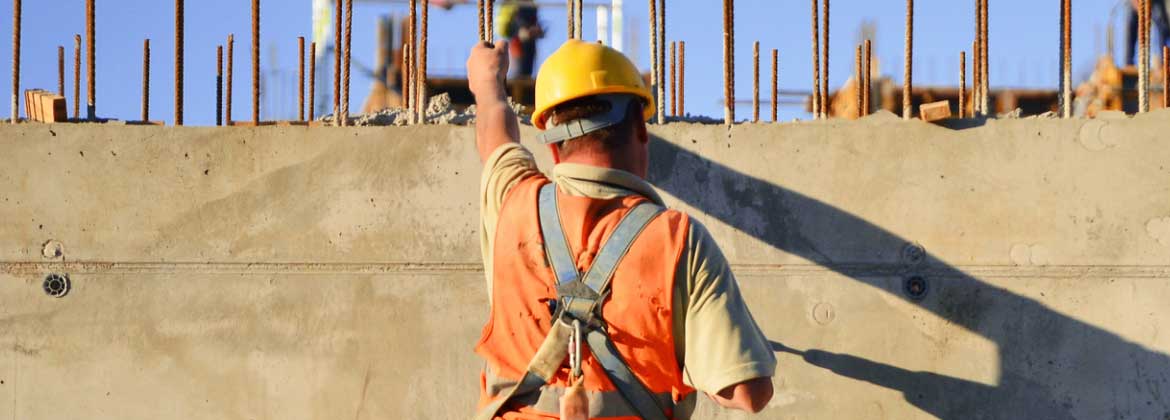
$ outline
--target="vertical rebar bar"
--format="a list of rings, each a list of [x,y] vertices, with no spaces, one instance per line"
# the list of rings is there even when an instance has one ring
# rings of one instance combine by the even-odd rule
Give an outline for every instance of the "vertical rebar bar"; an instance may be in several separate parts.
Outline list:
[[[143,45],[143,59],[142,98],[141,105],[142,109],[141,122],[150,122],[150,107],[149,103],[150,87],[150,54],[151,52],[149,39],[145,39]]]
[[[345,0],[345,13],[344,44],[345,48],[343,68],[342,97],[341,126],[349,126],[349,115],[351,80],[351,57],[353,9],[353,0]],[[426,9],[424,5],[424,14]]]
[[[58,95],[64,97],[65,95],[65,51],[64,46],[57,46],[58,58]]]
[[[1149,112],[1149,85],[1150,77],[1149,73],[1150,51],[1150,35],[1151,9],[1149,0],[1141,0],[1140,22],[1139,35],[1140,52],[1139,57],[1139,113],[1144,113]]]
[[[316,42],[311,42],[309,49],[309,58],[308,97],[308,120],[311,121],[315,120],[315,108],[316,66],[316,51],[317,49]]]
[[[678,62],[677,49],[677,42],[671,42],[670,47],[670,72],[669,76],[670,84],[670,116],[674,117],[678,116],[677,71]]]
[[[216,122],[216,126],[223,126],[223,46],[217,46],[216,55],[216,109],[215,114]],[[148,119],[144,118],[144,122]]]
[[[813,79],[812,102],[811,106],[814,119],[820,119],[821,115],[820,100],[821,102],[820,75],[820,65],[821,61],[820,48],[820,31],[819,26],[820,22],[819,5],[818,0],[811,0],[812,20],[812,43]]]
[[[417,42],[418,23],[417,14],[417,0],[410,0],[409,5],[408,41],[410,45],[411,57],[411,62],[409,65],[409,69],[407,85],[410,90],[410,99],[406,108],[410,110],[408,120],[413,125],[415,116],[418,111],[416,104],[418,95],[417,86],[417,64],[420,51]],[[490,26],[490,18],[486,24]]]
[[[576,0],[566,0],[566,20],[567,38],[571,40],[572,39],[576,39],[575,28],[575,16],[574,18],[575,6]]]
[[[772,67],[771,100],[771,121],[774,123],[778,121],[778,100],[779,88],[778,84],[779,70],[778,49],[772,49]]]
[[[860,119],[863,115],[862,109],[863,105],[863,94],[862,92],[864,88],[863,63],[863,44],[858,44],[856,48],[855,67],[856,76],[855,81],[856,96],[855,100],[856,106],[856,118]]]
[[[961,50],[960,55],[959,76],[960,78],[958,104],[958,114],[959,118],[965,118],[966,116],[967,97],[966,82],[966,52]]]
[[[724,79],[725,125],[730,126],[734,121],[734,112],[735,106],[733,90],[734,82],[733,78],[734,68],[733,61],[734,49],[733,38],[731,33],[734,23],[732,14],[733,4],[733,0],[723,0],[723,25]]]
[[[906,11],[904,65],[903,100],[903,120],[909,120],[913,117],[912,98],[913,37],[914,0],[906,0]]]
[[[686,116],[685,105],[685,55],[685,41],[679,41],[679,69],[678,92],[678,110],[680,116]]]
[[[1071,4],[1072,0],[1062,0],[1061,21],[1061,61],[1062,65],[1061,82],[1061,116],[1066,119],[1072,117],[1072,83],[1071,79],[1072,67],[1072,41],[1071,28],[1072,24],[1071,17]]]
[[[411,93],[412,89],[411,82],[413,76],[411,71],[413,60],[412,46],[408,43],[403,45],[403,66],[401,75],[402,79],[401,83],[403,98],[403,108],[408,111],[412,109],[413,105]]]
[[[981,44],[980,37],[977,33],[976,39],[972,44],[972,67],[971,71],[972,79],[971,98],[972,118],[982,115],[981,106],[982,102],[980,98],[981,94],[981,51]]]
[[[752,106],[753,112],[752,123],[759,123],[760,99],[760,57],[759,50],[760,44],[758,40],[753,43],[753,91]]]
[[[299,58],[298,73],[298,79],[299,83],[298,92],[298,120],[304,123],[305,119],[305,80],[305,38],[301,35],[298,39],[298,54]]]
[[[253,113],[253,124],[259,126],[261,116],[260,99],[261,92],[260,77],[260,7],[260,0],[252,0],[252,91]]]
[[[576,0],[576,11],[574,12],[575,22],[575,34],[578,39],[583,39],[583,16],[584,12],[583,10],[584,0]],[[665,32],[659,35],[664,38]]]
[[[232,109],[233,87],[234,41],[234,34],[229,34],[227,38],[226,76],[225,109],[225,124],[231,126],[233,119]]]
[[[1163,61],[1162,70],[1163,87],[1162,92],[1163,104],[1163,108],[1170,108],[1170,46],[1163,46],[1162,57]]]
[[[334,11],[334,21],[333,80],[333,125],[340,125],[341,99],[342,53],[344,52],[342,27],[343,7],[342,0],[334,0],[335,4]],[[413,25],[407,31],[413,31]],[[411,13],[412,22],[414,16]]]
[[[83,101],[80,95],[81,53],[81,34],[74,34],[74,76],[73,80],[74,84],[73,97],[73,120],[80,120],[80,103]]]
[[[86,18],[87,78],[87,119],[91,121],[96,119],[96,85],[95,81],[96,67],[96,39],[95,0],[86,0]]]
[[[830,0],[823,0],[822,10],[824,22],[822,23],[823,27],[822,32],[823,36],[822,47],[822,63],[821,104],[821,110],[822,118],[829,118],[829,112],[830,98],[829,94],[830,88],[829,82],[830,52]]]
[[[659,8],[658,31],[657,37],[658,41],[657,49],[659,66],[658,69],[658,76],[659,84],[657,88],[658,102],[663,105],[657,108],[657,116],[660,124],[665,123],[665,105],[666,95],[665,91],[666,83],[664,82],[666,74],[666,39],[667,35],[666,28],[666,0],[660,0]],[[577,25],[577,31],[579,38],[581,35],[581,7],[583,0],[578,0]]]
[[[421,0],[422,4],[422,8],[419,37],[420,39],[417,70],[417,86],[416,90],[417,104],[417,123],[422,124],[426,124],[427,118],[428,101],[427,86],[428,35],[429,31],[428,27],[429,23],[429,0]]]
[[[989,0],[982,0],[981,21],[982,29],[981,34],[982,39],[981,44],[982,49],[980,62],[981,68],[981,102],[982,100],[981,108],[985,115],[993,115],[995,111],[990,104],[990,80],[989,45]]]
[[[184,0],[175,0],[175,35],[174,33],[175,40],[174,95],[174,126],[183,126],[184,80],[183,79],[184,63]]]
[[[650,42],[651,66],[651,75],[650,79],[651,85],[651,92],[656,104],[656,109],[660,110],[663,105],[657,95],[658,86],[661,82],[658,78],[658,69],[661,64],[658,60],[658,42],[657,38],[658,34],[658,14],[657,10],[658,0],[649,0],[649,20]],[[655,114],[654,122],[657,124],[663,123]]]
[[[13,18],[13,46],[12,69],[12,87],[11,110],[11,123],[18,123],[20,114],[19,111],[20,100],[19,96],[20,84],[20,67],[21,25],[21,15],[22,9],[21,0],[13,0],[14,13]]]
[[[480,41],[488,41],[489,39],[487,35],[485,24],[485,0],[477,0],[478,14],[478,31],[479,31],[477,35]]]
[[[492,42],[494,38],[494,0],[486,0],[485,8],[486,18],[486,36],[488,41]]]
[[[870,39],[866,39],[864,43],[865,45],[865,59],[863,80],[864,80],[862,92],[862,102],[863,116],[869,115],[871,107],[871,95],[872,87],[871,83],[872,73],[872,43]]]

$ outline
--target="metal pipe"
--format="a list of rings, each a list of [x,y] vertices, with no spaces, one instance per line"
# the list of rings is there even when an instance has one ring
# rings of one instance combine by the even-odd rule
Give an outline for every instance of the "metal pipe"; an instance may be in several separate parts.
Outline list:
[[[913,48],[913,34],[914,0],[906,0],[905,51],[903,94],[903,120],[909,120],[913,117],[912,100],[912,86]]]
[[[216,122],[216,126],[223,126],[223,120],[223,50],[223,46],[217,46],[216,55],[216,109],[215,114]],[[144,121],[148,121],[147,120],[144,116]]]
[[[308,108],[308,115],[309,121],[315,120],[315,101],[316,59],[316,51],[317,49],[316,42],[310,42],[309,78],[308,87],[309,91],[308,98],[309,103]]]
[[[353,0],[345,0],[345,26],[344,41],[345,51],[344,55],[343,80],[341,105],[341,113],[340,118],[342,126],[349,126],[349,115],[351,79],[351,52],[353,9]]]
[[[231,126],[233,119],[232,113],[233,83],[234,43],[234,34],[229,34],[227,38],[227,53],[225,107],[225,124]]]
[[[184,82],[183,78],[184,66],[184,0],[175,0],[175,66],[174,73],[175,77],[174,116],[174,126],[183,126]]]
[[[427,79],[428,40],[429,0],[422,0],[422,5],[420,43],[418,58],[416,82],[417,114],[416,112],[417,123],[424,124],[426,123],[428,105]]]
[[[872,60],[872,40],[866,39],[864,43],[865,47],[865,67],[863,79],[864,80],[862,96],[863,100],[863,115],[869,115],[871,107],[871,97]]]
[[[778,99],[779,88],[778,83],[779,69],[778,50],[773,48],[772,53],[772,81],[771,88],[772,86],[771,99],[771,121],[774,123],[778,121]]]
[[[87,91],[88,95],[87,106],[87,119],[91,121],[96,120],[96,85],[95,81],[96,65],[96,39],[95,0],[86,0],[86,7],[87,59]]]
[[[755,41],[753,45],[753,91],[752,106],[753,112],[752,123],[759,123],[759,117],[760,103],[759,99],[760,91],[759,87],[760,83],[760,79],[759,62],[760,62],[759,49],[760,44],[759,41]]]
[[[80,34],[74,34],[74,68],[73,113],[74,120],[80,120],[80,104],[82,100],[80,94],[81,42],[81,38]]]
[[[64,97],[65,95],[65,51],[64,46],[57,46],[58,60],[58,95]]]
[[[260,12],[260,0],[252,0],[252,91],[253,113],[253,124],[259,125],[261,116],[260,99],[261,92],[260,79]]]
[[[820,21],[818,0],[811,0],[812,16],[812,35],[813,87],[812,102],[811,106],[814,120],[821,118],[821,109],[820,104],[821,100],[820,77],[820,65],[821,61],[820,54],[820,31],[819,27]]]
[[[967,94],[966,89],[966,51],[960,51],[960,60],[959,73],[960,79],[958,105],[958,114],[960,118],[964,118],[966,115]]]
[[[679,100],[678,98],[679,114],[681,116],[686,116],[685,105],[685,47],[685,41],[679,41],[679,77],[678,92]]]
[[[658,77],[659,83],[657,89],[659,103],[665,105],[666,96],[665,87],[666,66],[665,61],[667,32],[666,31],[666,0],[660,0],[659,8],[658,31],[657,37],[658,41],[657,49],[659,66],[658,67]],[[660,124],[665,122],[665,110],[663,105],[657,108],[658,119]],[[578,22],[578,35],[580,38],[580,22]],[[579,8],[582,0],[577,0]],[[577,18],[580,19],[579,13]]]
[[[670,101],[671,107],[670,116],[674,117],[678,115],[678,108],[677,73],[678,59],[677,50],[678,46],[677,42],[673,42],[669,45],[671,46],[670,61]]]
[[[11,110],[11,123],[15,124],[19,122],[19,118],[20,114],[19,110],[20,100],[19,96],[20,84],[20,67],[21,25],[21,15],[22,9],[21,0],[13,0],[14,13],[13,18],[13,46],[12,69],[12,87]]]
[[[823,0],[823,28],[822,33],[823,37],[822,54],[823,59],[822,68],[821,99],[821,111],[823,118],[829,118],[829,112],[830,98],[829,94],[830,88],[829,80],[830,54],[830,0]]]
[[[143,46],[143,73],[141,111],[141,122],[150,122],[150,108],[149,104],[150,92],[150,40],[145,38]]]
[[[305,120],[305,38],[301,35],[298,39],[298,54],[299,58],[298,73],[299,86],[298,91],[298,120],[304,122]]]
[[[732,31],[733,31],[734,21],[733,11],[734,7],[734,0],[723,0],[723,4],[724,8],[723,13],[724,18],[723,22],[724,64],[724,80],[725,84],[724,88],[725,104],[725,125],[730,126],[734,123],[734,110],[735,106],[734,91],[734,45]]]

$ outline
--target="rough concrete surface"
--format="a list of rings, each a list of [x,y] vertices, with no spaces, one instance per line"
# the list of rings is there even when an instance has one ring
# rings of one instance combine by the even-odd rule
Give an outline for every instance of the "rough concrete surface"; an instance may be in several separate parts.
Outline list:
[[[197,419],[468,418],[475,404],[480,363],[471,351],[487,313],[478,244],[477,193],[480,170],[470,127],[318,128],[171,128],[86,125],[0,125],[0,400],[0,417],[13,419]],[[966,120],[947,127],[882,118],[775,125],[714,126],[682,123],[654,128],[652,180],[673,205],[691,212],[709,227],[730,259],[753,311],[778,353],[777,395],[760,419],[917,419],[921,418],[1162,419],[1170,416],[1170,335],[1160,335],[1170,319],[1170,150],[1165,143],[1170,114],[1118,120]],[[68,275],[73,288],[62,298],[47,297],[42,281],[52,273]],[[696,419],[746,418],[703,403]],[[918,301],[906,287],[926,292]]]

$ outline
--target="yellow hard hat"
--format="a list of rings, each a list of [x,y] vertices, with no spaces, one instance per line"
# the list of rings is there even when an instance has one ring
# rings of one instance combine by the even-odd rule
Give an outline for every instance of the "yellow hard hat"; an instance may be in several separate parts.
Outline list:
[[[568,40],[552,55],[543,63],[537,76],[535,109],[532,118],[533,125],[544,131],[550,111],[557,106],[576,99],[592,96],[610,94],[631,94],[644,100],[644,118],[648,119],[656,113],[655,105],[650,91],[637,68],[627,57],[617,50],[600,44],[578,40]]]

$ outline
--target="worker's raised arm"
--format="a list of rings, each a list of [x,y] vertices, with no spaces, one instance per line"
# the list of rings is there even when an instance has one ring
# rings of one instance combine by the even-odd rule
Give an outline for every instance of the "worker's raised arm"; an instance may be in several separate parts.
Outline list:
[[[467,63],[469,87],[476,99],[476,142],[481,162],[485,162],[498,147],[505,144],[519,142],[519,127],[517,117],[507,103],[506,84],[509,61],[507,41],[499,41],[494,46],[482,42],[473,47]]]

